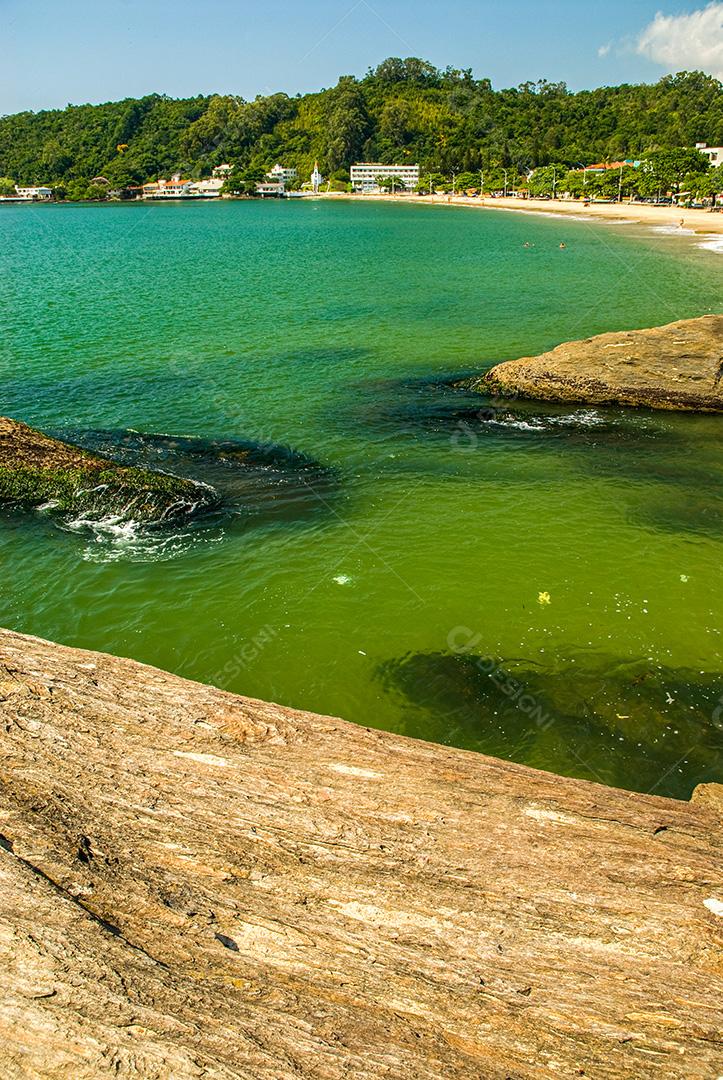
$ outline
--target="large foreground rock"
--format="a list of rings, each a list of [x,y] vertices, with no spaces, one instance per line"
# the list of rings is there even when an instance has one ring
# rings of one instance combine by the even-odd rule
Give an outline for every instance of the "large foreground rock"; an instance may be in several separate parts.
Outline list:
[[[90,453],[74,445],[51,437],[17,420],[0,417],[0,505],[27,508],[51,505],[61,511],[117,515],[152,521],[188,516],[200,507],[214,505],[217,499],[213,490],[195,482],[153,470],[120,465],[103,456]]]
[[[713,1078],[721,1074],[723,890],[720,875],[721,803],[717,786],[707,786],[691,804],[635,795],[224,693],[130,662],[0,631],[0,711],[3,726],[0,816],[0,1076],[15,1078],[241,1078],[539,1080],[587,1076],[595,1080]]]
[[[723,315],[712,315],[697,319],[681,321],[650,329],[602,334],[588,339],[562,344],[545,354],[505,362],[497,365],[485,375],[468,381],[466,385],[485,394],[521,397],[561,402],[628,405],[673,410],[723,411]]]

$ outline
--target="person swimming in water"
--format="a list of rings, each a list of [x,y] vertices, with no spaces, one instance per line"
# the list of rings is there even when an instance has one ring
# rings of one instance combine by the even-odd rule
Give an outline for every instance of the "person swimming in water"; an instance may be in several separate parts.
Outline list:
[[[566,248],[566,244],[563,242],[562,241],[559,245],[559,247],[561,250]]]

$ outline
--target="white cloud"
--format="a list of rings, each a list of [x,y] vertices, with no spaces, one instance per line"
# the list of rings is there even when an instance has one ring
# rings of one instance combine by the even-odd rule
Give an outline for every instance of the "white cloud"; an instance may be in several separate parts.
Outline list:
[[[653,20],[642,32],[637,40],[636,51],[673,72],[681,70],[703,70],[723,80],[723,2],[712,2],[703,9],[680,15],[668,15],[658,12]]]
[[[603,58],[608,56],[610,52],[612,47],[611,43],[609,43],[599,47],[597,51],[597,56]]]

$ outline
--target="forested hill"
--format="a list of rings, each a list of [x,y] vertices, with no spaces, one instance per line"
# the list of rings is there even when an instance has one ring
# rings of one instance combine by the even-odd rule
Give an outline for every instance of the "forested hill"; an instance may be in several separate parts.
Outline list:
[[[489,79],[474,79],[470,70],[439,70],[421,60],[390,58],[360,79],[344,75],[335,87],[295,98],[281,93],[248,101],[228,95],[175,100],[158,95],[99,105],[70,106],[63,110],[21,113],[0,118],[0,175],[25,183],[53,183],[102,175],[118,187],[180,170],[195,177],[207,175],[215,164],[229,161],[243,169],[268,167],[278,160],[308,174],[316,157],[325,176],[342,175],[355,160],[419,163],[427,171],[473,170],[499,165],[523,170],[550,163],[574,164],[641,156],[654,149],[693,145],[697,141],[723,145],[723,86],[718,80],[698,72],[666,76],[654,85],[624,85],[574,93],[561,83],[526,83],[514,89],[493,90]]]

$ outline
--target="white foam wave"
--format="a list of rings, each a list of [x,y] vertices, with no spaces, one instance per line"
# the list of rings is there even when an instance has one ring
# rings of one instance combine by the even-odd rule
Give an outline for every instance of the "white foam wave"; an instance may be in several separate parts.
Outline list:
[[[83,550],[82,557],[84,561],[97,563],[132,562],[140,563],[169,561],[183,554],[198,543],[219,543],[223,538],[223,530],[207,528],[195,528],[182,531],[159,531],[149,524],[117,515],[109,515],[101,518],[81,515],[60,524],[64,530],[78,534],[89,534],[90,539]]]
[[[486,421],[491,425],[509,428],[514,428],[522,430],[535,431],[541,431],[545,429],[545,423],[537,420],[527,421],[509,417],[501,420],[492,420]]]
[[[563,415],[553,416],[546,418],[549,423],[558,425],[569,426],[598,426],[605,423],[607,419],[594,409],[586,409]]]
[[[703,249],[712,251],[716,253],[723,254],[723,236],[717,235],[706,236],[704,240],[696,244],[697,247]]]
[[[652,231],[660,235],[669,235],[680,236],[695,235],[694,230],[683,227],[679,225],[667,224],[665,225],[660,225],[652,226]]]
[[[594,409],[581,409],[567,414],[538,417],[531,417],[527,419],[511,416],[490,420],[486,422],[496,426],[529,431],[544,431],[551,426],[590,427],[596,427],[607,423],[606,418]]]
[[[571,221],[589,222],[597,220],[593,215],[572,213],[568,213],[564,211],[535,211],[536,215],[542,217],[551,218],[557,220],[558,222],[562,220]]]

